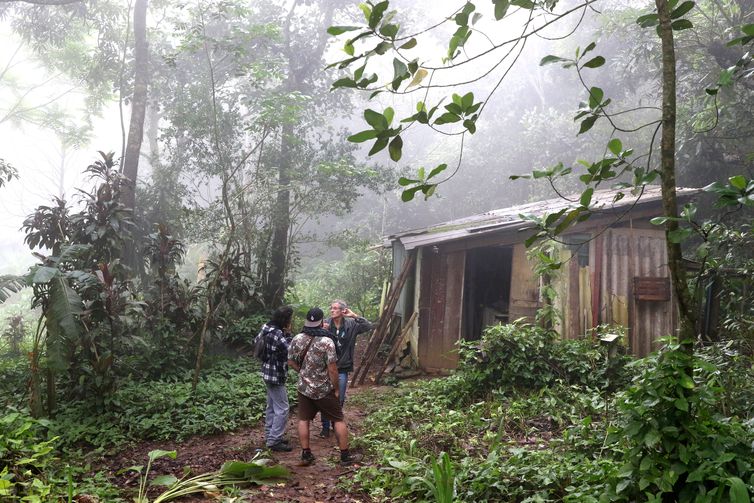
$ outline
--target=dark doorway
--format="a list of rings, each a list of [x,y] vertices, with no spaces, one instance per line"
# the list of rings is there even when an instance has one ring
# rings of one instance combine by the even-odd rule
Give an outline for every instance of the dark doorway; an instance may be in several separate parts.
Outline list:
[[[511,271],[513,251],[511,247],[485,247],[467,251],[465,270],[463,324],[463,336],[465,340],[471,341],[480,339],[483,330],[486,326],[508,322],[511,279]]]

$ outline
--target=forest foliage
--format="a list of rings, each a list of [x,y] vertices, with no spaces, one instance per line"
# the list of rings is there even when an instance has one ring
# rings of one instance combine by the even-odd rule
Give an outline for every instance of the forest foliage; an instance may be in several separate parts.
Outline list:
[[[754,346],[751,209],[754,204],[751,46],[754,39],[751,1],[674,1],[639,7],[607,3],[602,17],[591,0],[571,5],[550,1],[461,2],[434,27],[408,34],[411,22],[426,16],[416,5],[405,8],[406,21],[384,1],[362,3],[358,10],[341,1],[303,2],[151,2],[148,32],[143,29],[147,0],[137,0],[139,16],[119,1],[0,2],[0,16],[20,44],[0,73],[0,123],[46,128],[61,145],[63,155],[95,135],[94,118],[110,104],[119,108],[122,150],[107,146],[83,171],[88,179],[71,198],[62,161],[50,202],[38,206],[23,223],[24,241],[39,262],[24,275],[0,275],[0,304],[29,286],[30,305],[14,313],[0,332],[0,406],[0,494],[44,502],[89,493],[117,502],[120,492],[90,463],[133,442],[180,439],[254,425],[262,415],[264,388],[247,353],[250,339],[273,308],[286,300],[301,310],[342,297],[367,318],[375,318],[391,265],[376,243],[381,234],[544,195],[538,179],[560,194],[578,191],[571,208],[538,220],[531,242],[557,237],[590,215],[593,191],[607,185],[634,191],[659,180],[705,187],[710,200],[676,209],[672,204],[653,223],[665,226],[677,263],[695,262],[694,274],[676,274],[678,291],[690,294],[680,313],[693,322],[700,306],[718,305],[716,327],[693,326],[701,336],[693,345],[671,339],[653,356],[636,361],[599,343],[599,332],[584,340],[562,341],[544,327],[515,324],[490,329],[479,344],[461,346],[461,369],[451,377],[408,385],[381,401],[358,442],[375,461],[357,472],[352,486],[377,500],[508,501],[749,501],[754,491],[751,354]],[[83,113],[35,97],[35,79],[13,74],[21,53],[84,92]],[[542,36],[554,21],[579,18],[573,33],[535,57],[540,66],[513,69],[525,45]],[[464,71],[480,60],[479,51],[499,54],[499,80],[487,85]],[[447,24],[439,64],[418,55],[425,33]],[[25,173],[0,154],[0,190],[10,191]],[[484,23],[524,18],[524,34],[508,40]],[[675,84],[680,98],[676,117],[668,118],[658,82]],[[327,34],[338,37],[346,58],[329,65],[347,73],[333,79],[322,69],[333,54]],[[125,108],[146,147],[126,155]],[[675,42],[678,74],[670,80],[661,77],[668,37]],[[438,75],[459,68],[470,89],[449,91]],[[371,106],[330,88],[360,89],[371,93]],[[672,126],[676,148],[663,144],[661,163],[655,143]],[[554,274],[560,264],[547,256],[538,272]],[[500,197],[512,174],[521,188]],[[348,125],[354,109],[361,110],[364,126]],[[387,94],[406,95],[407,110]],[[420,126],[442,139],[428,141]],[[491,99],[503,91],[503,107]]]

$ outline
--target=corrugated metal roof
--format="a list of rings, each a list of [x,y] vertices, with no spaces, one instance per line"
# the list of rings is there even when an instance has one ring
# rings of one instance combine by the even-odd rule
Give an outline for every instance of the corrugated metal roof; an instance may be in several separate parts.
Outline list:
[[[407,250],[423,246],[462,239],[471,235],[476,235],[503,230],[518,230],[531,227],[532,223],[522,219],[521,215],[540,217],[568,207],[577,207],[580,193],[566,198],[557,198],[504,208],[446,222],[425,228],[402,232],[387,237],[384,243],[388,246],[399,240]],[[638,207],[661,201],[661,188],[657,186],[646,186],[639,200],[629,192],[613,189],[595,191],[592,197],[591,209],[595,213],[611,213],[627,209],[634,204]],[[677,196],[688,196],[698,193],[702,189],[690,188],[677,188]],[[614,200],[620,191],[626,196],[617,201]]]

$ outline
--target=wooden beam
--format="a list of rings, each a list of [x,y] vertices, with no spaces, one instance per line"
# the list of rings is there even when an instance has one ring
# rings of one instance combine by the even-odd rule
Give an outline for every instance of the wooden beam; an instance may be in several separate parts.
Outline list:
[[[377,354],[380,347],[388,332],[388,328],[403,287],[415,261],[416,252],[412,252],[408,256],[405,261],[399,277],[393,284],[388,299],[388,303],[379,320],[370,344],[359,367],[355,370],[352,378],[351,385],[363,384],[370,366]]]

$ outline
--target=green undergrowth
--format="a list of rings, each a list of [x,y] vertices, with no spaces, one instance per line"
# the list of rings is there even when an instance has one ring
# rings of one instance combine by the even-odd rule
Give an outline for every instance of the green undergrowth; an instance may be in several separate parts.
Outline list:
[[[221,361],[203,372],[194,394],[191,389],[192,371],[187,371],[180,377],[167,380],[142,381],[130,380],[123,382],[108,401],[102,411],[85,402],[74,402],[63,405],[50,426],[50,433],[59,437],[63,448],[107,449],[130,442],[148,440],[182,440],[193,435],[205,435],[229,431],[256,423],[263,417],[266,406],[266,389],[260,376],[258,363],[249,358]],[[289,396],[295,401],[295,379],[289,379]]]
[[[88,462],[95,464],[96,453],[119,450],[129,443],[152,440],[181,440],[194,435],[205,435],[227,431],[258,423],[263,416],[266,405],[265,386],[260,377],[258,363],[248,358],[218,361],[203,373],[194,395],[191,391],[192,372],[187,371],[181,376],[167,380],[138,381],[124,380],[103,407],[84,402],[62,403],[54,419],[34,419],[24,410],[6,404],[0,416],[0,502],[7,496],[26,501],[64,501],[76,494],[96,494],[103,501],[118,501],[118,492],[102,473],[94,473]],[[289,380],[289,397],[295,398],[295,378]],[[6,366],[5,371],[9,376],[15,372],[16,366]]]
[[[400,385],[394,393],[380,397],[379,408],[367,418],[363,434],[355,441],[378,461],[358,471],[351,483],[370,494],[375,501],[507,501],[518,502],[555,501],[589,502],[614,501],[677,501],[728,501],[749,501],[749,494],[754,494],[754,472],[751,468],[753,431],[749,405],[738,400],[754,391],[750,361],[731,348],[712,347],[690,356],[680,346],[669,344],[661,353],[633,362],[621,355],[608,358],[607,348],[589,340],[560,341],[540,329],[512,325],[490,329],[479,344],[463,348],[458,372],[449,377]],[[729,390],[722,385],[732,380],[737,384]]]

